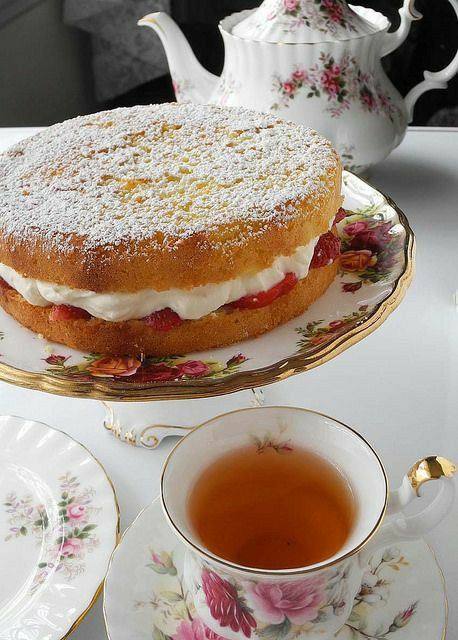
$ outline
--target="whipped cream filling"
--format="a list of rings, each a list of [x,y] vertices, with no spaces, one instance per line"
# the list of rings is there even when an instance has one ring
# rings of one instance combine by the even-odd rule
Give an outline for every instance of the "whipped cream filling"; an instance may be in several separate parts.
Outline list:
[[[183,319],[195,320],[215,311],[222,306],[239,299],[244,296],[266,291],[283,280],[287,273],[294,273],[299,280],[307,276],[318,237],[304,246],[299,246],[291,256],[278,256],[271,266],[255,274],[247,274],[225,282],[207,284],[189,289],[181,289],[175,288],[164,291],[145,289],[132,293],[121,292],[101,293],[88,290],[76,289],[57,284],[24,277],[10,267],[0,263],[0,276],[32,305],[44,307],[54,304],[66,304],[84,309],[93,316],[103,320],[115,322],[142,318],[154,312],[168,307],[172,309]]]

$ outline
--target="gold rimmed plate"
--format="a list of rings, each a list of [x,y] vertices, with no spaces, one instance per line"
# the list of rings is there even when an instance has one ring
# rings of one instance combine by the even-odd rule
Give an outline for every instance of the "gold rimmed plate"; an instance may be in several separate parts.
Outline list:
[[[0,639],[5,640],[35,640],[39,639],[60,640],[67,637],[79,624],[92,606],[101,590],[111,555],[119,540],[119,509],[113,486],[104,469],[86,448],[65,434],[42,423],[13,416],[0,416],[0,529],[1,533],[0,556]]]
[[[223,348],[191,354],[173,355],[163,358],[132,358],[124,356],[115,357],[96,353],[83,353],[46,341],[23,327],[4,312],[0,310],[0,379],[17,385],[63,395],[107,400],[138,401],[199,398],[224,394],[269,384],[315,367],[331,359],[360,340],[380,326],[401,301],[413,276],[415,247],[414,236],[406,217],[393,201],[353,174],[344,171],[343,186],[345,217],[338,225],[342,246],[342,254],[339,261],[339,274],[326,293],[303,314],[278,328],[257,338]]]

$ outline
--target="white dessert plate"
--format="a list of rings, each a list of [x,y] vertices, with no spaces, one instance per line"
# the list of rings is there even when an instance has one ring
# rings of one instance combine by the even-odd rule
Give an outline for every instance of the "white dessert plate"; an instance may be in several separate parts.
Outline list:
[[[23,327],[0,309],[0,379],[18,385],[64,395],[111,400],[140,401],[207,397],[262,386],[322,364],[363,338],[379,326],[400,302],[413,276],[414,260],[414,237],[406,218],[393,201],[351,173],[344,172],[343,189],[346,218],[337,225],[342,243],[339,274],[326,293],[303,314],[276,329],[257,338],[223,348],[193,354],[173,355],[163,358],[135,358],[123,356],[115,357],[97,353],[84,353],[46,341]]]
[[[111,555],[119,539],[119,511],[113,487],[103,468],[84,447],[65,434],[41,423],[10,416],[0,416],[0,640],[60,640],[67,637],[76,627],[93,604],[101,589]]]
[[[160,503],[158,498],[140,514],[124,535],[112,558],[104,587],[104,614],[109,640],[218,640],[218,636],[206,628],[197,617],[182,582],[185,546],[173,533],[163,515]],[[380,551],[372,558],[349,618],[344,626],[332,640],[445,640],[447,608],[443,576],[431,549],[424,540],[406,542]],[[283,635],[269,640],[292,640]],[[323,636],[322,640],[331,640]]]

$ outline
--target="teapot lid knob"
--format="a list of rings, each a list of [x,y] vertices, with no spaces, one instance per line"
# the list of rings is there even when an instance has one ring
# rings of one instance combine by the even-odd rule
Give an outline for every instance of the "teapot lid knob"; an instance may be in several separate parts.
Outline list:
[[[310,43],[348,40],[353,38],[378,32],[389,27],[389,21],[382,15],[370,9],[349,6],[345,0],[264,0],[260,7],[250,12],[248,16],[233,27],[232,34],[243,39],[269,42],[286,43]]]

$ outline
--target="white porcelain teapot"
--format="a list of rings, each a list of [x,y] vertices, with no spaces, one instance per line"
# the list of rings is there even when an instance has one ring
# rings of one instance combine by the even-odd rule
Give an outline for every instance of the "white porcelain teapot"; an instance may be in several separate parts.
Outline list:
[[[390,23],[386,17],[371,9],[349,5],[343,0],[265,0],[259,8],[240,12],[224,18],[219,26],[225,45],[225,62],[221,77],[211,74],[199,64],[180,29],[167,14],[160,12],[147,15],[137,23],[153,28],[161,39],[167,55],[177,100],[252,108],[261,111],[277,113],[281,117],[301,123],[316,129],[334,142],[347,168],[359,172],[385,158],[402,140],[417,100],[423,93],[431,89],[443,89],[458,70],[458,52],[446,68],[436,72],[425,71],[423,80],[403,98],[388,79],[381,65],[381,59],[399,46],[407,37],[412,21],[423,17],[414,9],[414,0],[405,0],[400,10],[401,24],[395,32],[388,33]],[[458,0],[449,0],[455,11],[458,17]]]

